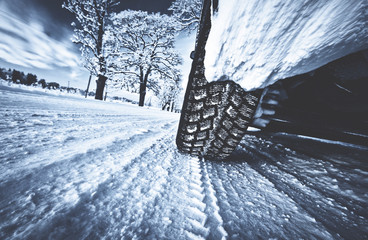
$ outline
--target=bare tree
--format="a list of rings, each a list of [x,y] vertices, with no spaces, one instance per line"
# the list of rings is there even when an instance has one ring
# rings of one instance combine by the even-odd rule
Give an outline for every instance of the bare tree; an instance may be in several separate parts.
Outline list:
[[[103,93],[107,77],[106,61],[107,53],[105,50],[105,33],[109,14],[108,13],[112,7],[116,5],[115,0],[67,0],[62,6],[74,14],[79,24],[72,23],[75,32],[73,42],[81,45],[80,49],[84,60],[84,65],[93,75],[98,76],[98,80],[96,82],[96,93],[95,98],[101,100],[103,99]]]
[[[197,29],[200,19],[202,4],[202,0],[175,0],[169,8],[169,10],[173,11],[173,16],[180,22],[181,26],[181,30],[190,32]]]
[[[127,10],[112,16],[112,24],[109,30],[109,51],[113,57],[109,61],[108,66],[114,74],[122,74],[121,84],[134,85],[139,85],[139,92],[140,96],[139,105],[143,107],[147,89],[152,90],[157,96],[160,91],[160,81],[178,79],[178,73],[177,67],[181,62],[181,58],[174,48],[174,43],[176,35],[178,31],[178,24],[175,19],[167,15],[155,14],[148,14],[148,12]]]

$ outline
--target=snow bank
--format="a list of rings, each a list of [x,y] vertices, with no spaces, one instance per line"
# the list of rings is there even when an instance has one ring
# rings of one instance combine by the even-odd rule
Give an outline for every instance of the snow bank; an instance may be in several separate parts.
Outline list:
[[[213,19],[211,32],[206,47],[206,76],[210,82],[224,75],[240,84],[247,90],[266,86],[282,78],[310,71],[331,61],[353,52],[368,48],[368,2],[364,0],[340,0],[318,1],[307,0],[303,1],[286,0],[277,0],[271,1],[263,0],[250,0],[245,3],[243,0],[228,0],[219,2],[219,12]]]
[[[61,95],[70,96],[79,96],[77,97],[83,96],[79,93],[78,89],[75,93],[74,91],[68,92],[64,89],[53,89],[43,88],[40,86],[29,86],[21,84],[17,84],[0,78],[0,88],[5,89],[7,88],[12,89],[18,91],[28,92],[32,92],[42,94],[47,94],[56,95],[63,96]]]

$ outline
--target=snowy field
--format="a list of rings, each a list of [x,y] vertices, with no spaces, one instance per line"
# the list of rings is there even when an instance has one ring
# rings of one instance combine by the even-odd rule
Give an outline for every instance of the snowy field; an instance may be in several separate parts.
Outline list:
[[[224,162],[205,161],[180,154],[176,149],[175,140],[179,115],[148,108],[139,108],[132,105],[97,101],[74,96],[61,96],[0,86],[0,239],[224,239],[368,239],[368,148],[282,134],[278,135],[256,132],[245,137],[231,160]]]

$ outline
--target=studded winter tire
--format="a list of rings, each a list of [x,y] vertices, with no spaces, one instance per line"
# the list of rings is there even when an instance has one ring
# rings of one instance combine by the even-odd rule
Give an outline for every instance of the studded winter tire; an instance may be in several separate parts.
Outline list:
[[[212,10],[216,9],[216,1],[204,0],[203,5],[201,19],[197,36],[195,52],[191,54],[193,61],[185,96],[176,141],[179,150],[192,155],[223,159],[229,156],[236,147],[244,135],[248,126],[252,119],[260,96],[260,92],[245,92],[239,85],[232,81],[220,81],[208,83],[204,74],[204,68],[205,46],[211,26],[211,4],[214,4]]]
[[[193,88],[189,90],[188,99],[184,106],[177,136],[177,147],[183,152],[196,156],[201,156],[219,159],[223,159],[229,156],[237,146],[246,132],[248,125],[250,124],[258,102],[259,92],[246,92],[237,84],[231,81],[223,81],[221,82],[214,82]]]

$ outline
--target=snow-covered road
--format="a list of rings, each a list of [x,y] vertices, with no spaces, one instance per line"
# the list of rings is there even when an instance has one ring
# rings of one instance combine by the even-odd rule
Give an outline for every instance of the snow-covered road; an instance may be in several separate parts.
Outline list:
[[[211,239],[368,239],[368,148],[285,135],[258,133],[246,136],[232,158],[225,162],[206,161],[180,154],[176,149],[175,138],[179,115],[130,105],[87,100],[78,97],[50,95],[0,86],[0,239]]]

